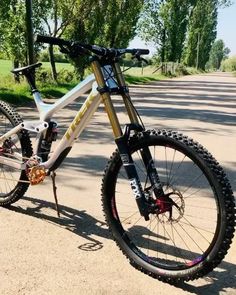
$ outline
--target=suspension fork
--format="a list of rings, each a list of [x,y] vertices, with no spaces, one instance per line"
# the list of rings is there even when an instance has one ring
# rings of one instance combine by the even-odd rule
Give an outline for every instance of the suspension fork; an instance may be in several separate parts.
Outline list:
[[[139,132],[143,131],[143,129],[141,125],[131,123],[126,125],[124,130],[124,134],[118,138],[115,139],[121,159],[122,162],[131,186],[137,204],[139,209],[140,214],[146,219],[144,220],[149,220],[149,213],[153,212],[154,208],[154,205],[149,203],[146,198],[135,166],[133,161],[128,143],[128,141],[130,137],[130,132],[133,130],[137,132]]]
[[[152,156],[148,147],[145,147],[145,148],[141,150],[141,156],[145,166],[149,180],[154,191],[156,198],[157,198],[164,195],[164,193],[157,170],[156,170],[154,162],[152,158]],[[117,81],[118,85],[121,90],[121,94],[128,114],[131,123],[134,124],[139,125],[139,120],[137,114],[134,109],[131,105],[130,102],[131,98],[130,97],[128,88],[126,85],[123,73],[122,74],[121,68],[119,62],[115,62],[113,65],[113,70],[117,79]],[[137,130],[134,131],[137,132]]]
[[[122,162],[131,185],[132,190],[134,195],[141,215],[144,216],[145,220],[149,220],[149,215],[153,210],[153,204],[149,204],[146,199],[144,192],[142,188],[138,174],[132,158],[130,150],[128,145],[128,141],[130,137],[130,131],[133,130],[137,132],[143,131],[143,128],[139,124],[133,123],[126,125],[125,130],[123,135],[119,121],[112,103],[108,87],[106,85],[101,68],[99,61],[95,59],[92,62],[92,66],[95,77],[98,84],[98,90],[102,97],[105,107],[105,109],[108,115],[113,131],[118,150],[120,154]],[[134,121],[138,122],[137,116],[131,106],[129,111],[127,109],[131,122]],[[127,102],[125,104],[127,107]]]

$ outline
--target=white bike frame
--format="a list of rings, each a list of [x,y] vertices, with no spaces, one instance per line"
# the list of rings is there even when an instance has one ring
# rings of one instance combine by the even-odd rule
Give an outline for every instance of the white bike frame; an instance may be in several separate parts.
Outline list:
[[[77,98],[90,90],[91,91],[64,135],[56,147],[55,151],[51,155],[48,161],[39,164],[46,169],[50,169],[63,151],[73,145],[74,141],[81,133],[87,125],[94,113],[97,109],[102,99],[97,90],[97,84],[94,76],[92,73],[84,80],[53,104],[44,103],[39,92],[37,91],[33,93],[33,95],[38,111],[39,111],[40,121],[25,121],[15,127],[0,137],[0,142],[4,142],[8,138],[12,136],[23,129],[40,134],[44,132],[48,128],[48,124],[54,113],[66,106]],[[0,156],[0,163],[6,165],[19,169],[24,169],[24,165],[20,159],[20,154],[19,156],[19,161]],[[37,145],[36,150],[37,152],[38,146]]]

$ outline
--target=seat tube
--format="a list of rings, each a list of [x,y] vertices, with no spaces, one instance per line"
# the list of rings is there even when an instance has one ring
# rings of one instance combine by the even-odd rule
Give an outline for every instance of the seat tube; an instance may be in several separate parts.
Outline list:
[[[122,136],[122,132],[119,121],[114,108],[109,92],[109,90],[106,85],[101,68],[99,61],[95,59],[91,63],[93,70],[98,86],[98,90],[100,93],[102,97],[105,107],[105,109],[108,115],[113,131],[114,137],[117,138],[121,136]]]

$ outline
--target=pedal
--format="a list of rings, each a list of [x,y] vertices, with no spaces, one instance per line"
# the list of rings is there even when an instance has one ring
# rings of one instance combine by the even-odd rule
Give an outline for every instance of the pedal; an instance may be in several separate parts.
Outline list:
[[[28,178],[30,182],[31,185],[36,185],[40,183],[44,180],[46,176],[46,172],[44,167],[40,166],[35,166],[33,167],[28,169]]]
[[[36,185],[40,183],[44,180],[46,176],[46,172],[44,167],[42,166],[40,166],[41,160],[37,155],[33,156],[26,162],[26,173],[30,182],[31,185]]]

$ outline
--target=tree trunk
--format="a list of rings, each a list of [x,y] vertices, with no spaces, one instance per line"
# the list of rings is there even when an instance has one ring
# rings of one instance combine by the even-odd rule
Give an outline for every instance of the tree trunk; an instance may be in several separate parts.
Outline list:
[[[57,74],[55,62],[53,49],[53,45],[49,44],[48,50],[49,52],[49,58],[51,66],[52,74],[52,76],[53,80],[57,82]]]

